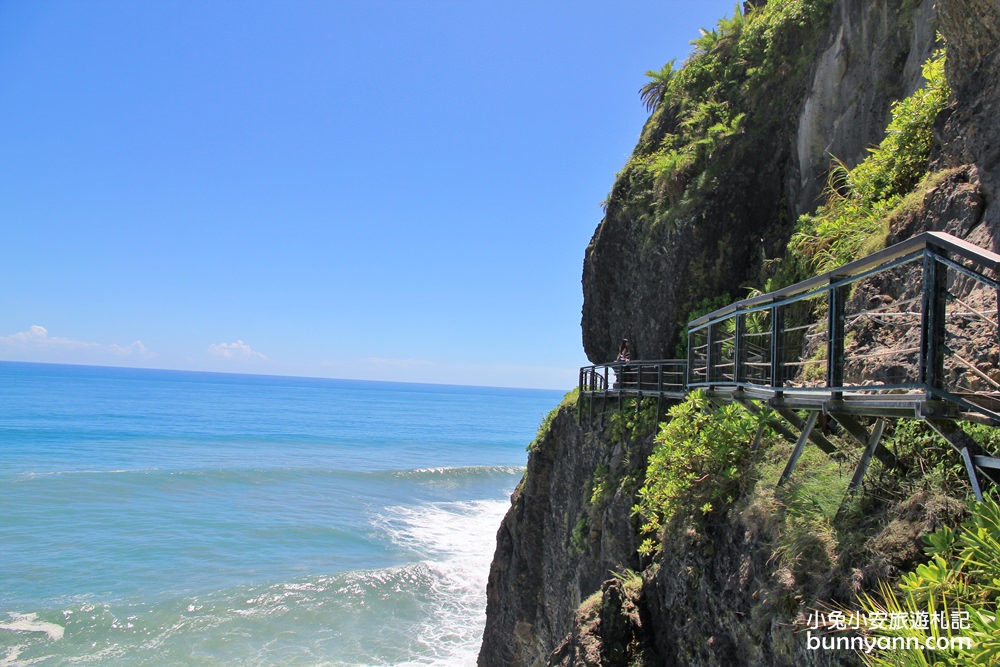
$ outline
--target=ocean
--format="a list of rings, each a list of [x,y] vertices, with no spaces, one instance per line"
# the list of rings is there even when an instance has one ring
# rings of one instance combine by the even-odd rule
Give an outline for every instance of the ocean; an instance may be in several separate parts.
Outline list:
[[[497,530],[526,461],[526,448],[544,415],[560,401],[562,392],[0,362],[0,665],[474,665],[485,621],[485,588]]]

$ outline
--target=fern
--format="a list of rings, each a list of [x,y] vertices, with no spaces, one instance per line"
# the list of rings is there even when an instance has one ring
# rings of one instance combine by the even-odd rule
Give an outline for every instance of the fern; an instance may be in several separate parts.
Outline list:
[[[797,266],[809,273],[828,271],[884,247],[891,212],[926,174],[933,141],[933,122],[951,95],[944,73],[945,53],[939,49],[922,68],[927,84],[909,97],[893,105],[892,116],[885,137],[878,147],[871,149],[868,158],[851,170],[840,160],[834,157],[825,192],[826,201],[814,215],[802,216],[788,246],[790,255]]]

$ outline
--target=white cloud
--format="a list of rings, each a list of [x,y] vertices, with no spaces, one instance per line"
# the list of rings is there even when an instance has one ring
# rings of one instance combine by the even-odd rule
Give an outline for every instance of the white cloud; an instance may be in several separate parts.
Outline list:
[[[267,357],[261,353],[254,350],[246,343],[238,339],[232,343],[221,343],[209,345],[208,351],[213,356],[229,360],[241,361],[262,360],[267,360]]]
[[[107,346],[110,351],[123,355],[130,355],[134,354],[142,356],[146,356],[150,353],[141,341],[137,340],[126,346],[121,346],[117,344],[114,344]]]
[[[106,344],[76,340],[70,338],[51,336],[45,326],[33,325],[25,331],[18,332],[0,337],[0,346],[11,352],[30,355],[45,354],[60,354],[77,352],[96,353],[106,356],[121,357],[148,357],[153,356],[141,341],[137,340],[128,345]]]
[[[27,331],[19,332],[5,336],[0,337],[0,342],[7,344],[29,344],[43,342],[48,340],[48,332],[44,327],[37,325],[32,325]]]

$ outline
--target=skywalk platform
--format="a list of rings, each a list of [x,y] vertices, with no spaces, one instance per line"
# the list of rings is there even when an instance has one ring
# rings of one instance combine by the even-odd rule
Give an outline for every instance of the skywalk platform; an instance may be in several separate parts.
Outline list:
[[[589,416],[627,398],[656,398],[660,415],[663,404],[682,400],[691,390],[702,390],[714,402],[738,402],[752,410],[772,407],[798,435],[784,427],[797,446],[783,480],[790,474],[805,442],[812,441],[834,456],[834,444],[813,428],[820,417],[833,419],[867,448],[853,488],[857,487],[872,455],[890,463],[894,457],[879,443],[885,418],[924,419],[963,456],[975,494],[981,498],[980,477],[1000,482],[1000,459],[989,455],[956,424],[968,420],[1000,427],[1000,255],[941,232],[927,232],[870,256],[780,290],[735,302],[688,323],[687,358],[593,365],[579,369],[580,400]],[[870,428],[863,425],[859,416],[876,420]]]

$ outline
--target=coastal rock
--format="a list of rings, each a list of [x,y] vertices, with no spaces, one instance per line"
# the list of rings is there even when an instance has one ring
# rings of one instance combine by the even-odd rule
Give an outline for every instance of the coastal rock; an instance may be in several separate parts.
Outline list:
[[[780,71],[780,78],[751,93],[747,103],[745,129],[737,140],[713,157],[713,178],[697,186],[702,194],[697,209],[675,208],[664,222],[653,217],[655,193],[629,169],[623,170],[609,196],[605,215],[586,250],[582,278],[584,301],[581,324],[584,350],[591,362],[602,363],[612,359],[622,338],[631,338],[634,358],[673,358],[680,330],[694,307],[702,300],[720,295],[741,298],[741,285],[756,278],[765,259],[781,256],[798,215],[816,210],[833,155],[850,166],[859,162],[884,134],[892,102],[904,97],[923,84],[920,67],[935,45],[934,0],[834,0],[828,28],[820,39],[794,44],[795,49],[813,49],[812,64]],[[668,131],[672,118],[654,116],[644,132],[654,137]]]
[[[929,230],[943,230],[999,252],[1000,245],[1000,9],[995,0],[833,0],[829,26],[812,48],[812,63],[801,78],[785,72],[792,99],[786,114],[763,119],[720,153],[705,205],[672,216],[667,224],[653,214],[655,195],[627,169],[614,184],[605,215],[587,249],[583,273],[583,341],[587,356],[597,364],[611,359],[621,338],[632,338],[634,358],[673,357],[680,324],[700,299],[721,295],[742,296],[738,291],[765,259],[781,253],[797,216],[814,208],[832,153],[849,165],[859,162],[884,133],[891,104],[920,85],[919,65],[933,48],[936,29],[944,36],[953,101],[937,121],[932,181],[890,220],[889,243]],[[656,564],[640,558],[632,510],[652,445],[651,437],[630,441],[612,423],[594,422],[567,406],[557,413],[531,452],[526,473],[500,529],[488,587],[487,622],[478,664],[485,667],[612,665],[756,666],[861,664],[852,652],[806,650],[795,614],[806,594],[844,602],[873,582],[913,567],[922,558],[919,537],[962,516],[962,503],[918,494],[880,507],[856,537],[868,560],[850,562],[816,544],[813,567],[780,567],[773,558],[774,530],[767,509],[744,501],[698,525],[682,517],[666,532]],[[865,358],[865,352],[912,348],[915,332],[861,327],[847,352],[857,357],[849,372],[861,377],[889,379],[903,360]],[[901,275],[897,281],[869,281],[856,288],[852,305],[888,303],[912,296],[913,281]],[[1000,359],[978,358],[981,336],[996,334],[970,329],[953,345],[988,377],[1000,382]],[[996,304],[970,292],[965,299],[973,309],[995,312]],[[648,126],[643,135],[667,130]]]
[[[497,547],[487,588],[487,623],[478,665],[486,667],[541,664],[574,623],[577,610],[584,598],[600,588],[610,572],[638,567],[637,540],[630,521],[632,498],[619,490],[606,494],[600,493],[602,479],[620,480],[635,472],[631,467],[644,462],[652,445],[651,438],[635,443],[608,444],[608,431],[581,427],[574,409],[568,405],[557,412],[542,437],[532,448],[523,480],[512,496],[511,506],[497,534]]]
[[[866,149],[880,141],[889,117],[891,103],[910,94],[923,83],[921,68],[934,48],[935,10],[933,1],[925,0],[921,2],[837,2],[833,5],[830,34],[815,63],[808,91],[796,120],[795,147],[787,188],[793,207],[790,213],[793,219],[804,213],[812,212],[821,198],[832,155],[853,167],[868,154]]]
[[[702,667],[745,665],[754,667],[841,666],[861,664],[852,652],[810,650],[802,638],[806,623],[801,611],[804,601],[849,603],[858,589],[916,566],[922,556],[920,537],[944,525],[952,525],[964,514],[965,504],[946,497],[917,494],[901,502],[886,504],[855,538],[867,560],[863,562],[832,550],[832,545],[817,541],[806,558],[790,566],[775,558],[774,545],[780,541],[773,503],[766,495],[749,497],[709,520],[681,516],[666,533],[655,563],[636,557],[636,529],[628,523],[651,444],[647,438],[617,447],[606,444],[619,437],[615,428],[564,405],[532,452],[524,481],[512,497],[512,506],[500,530],[488,590],[487,623],[478,664],[484,667],[517,666],[684,665]],[[602,500],[594,493],[604,478],[617,489]],[[606,536],[613,529],[619,539],[610,543]]]

